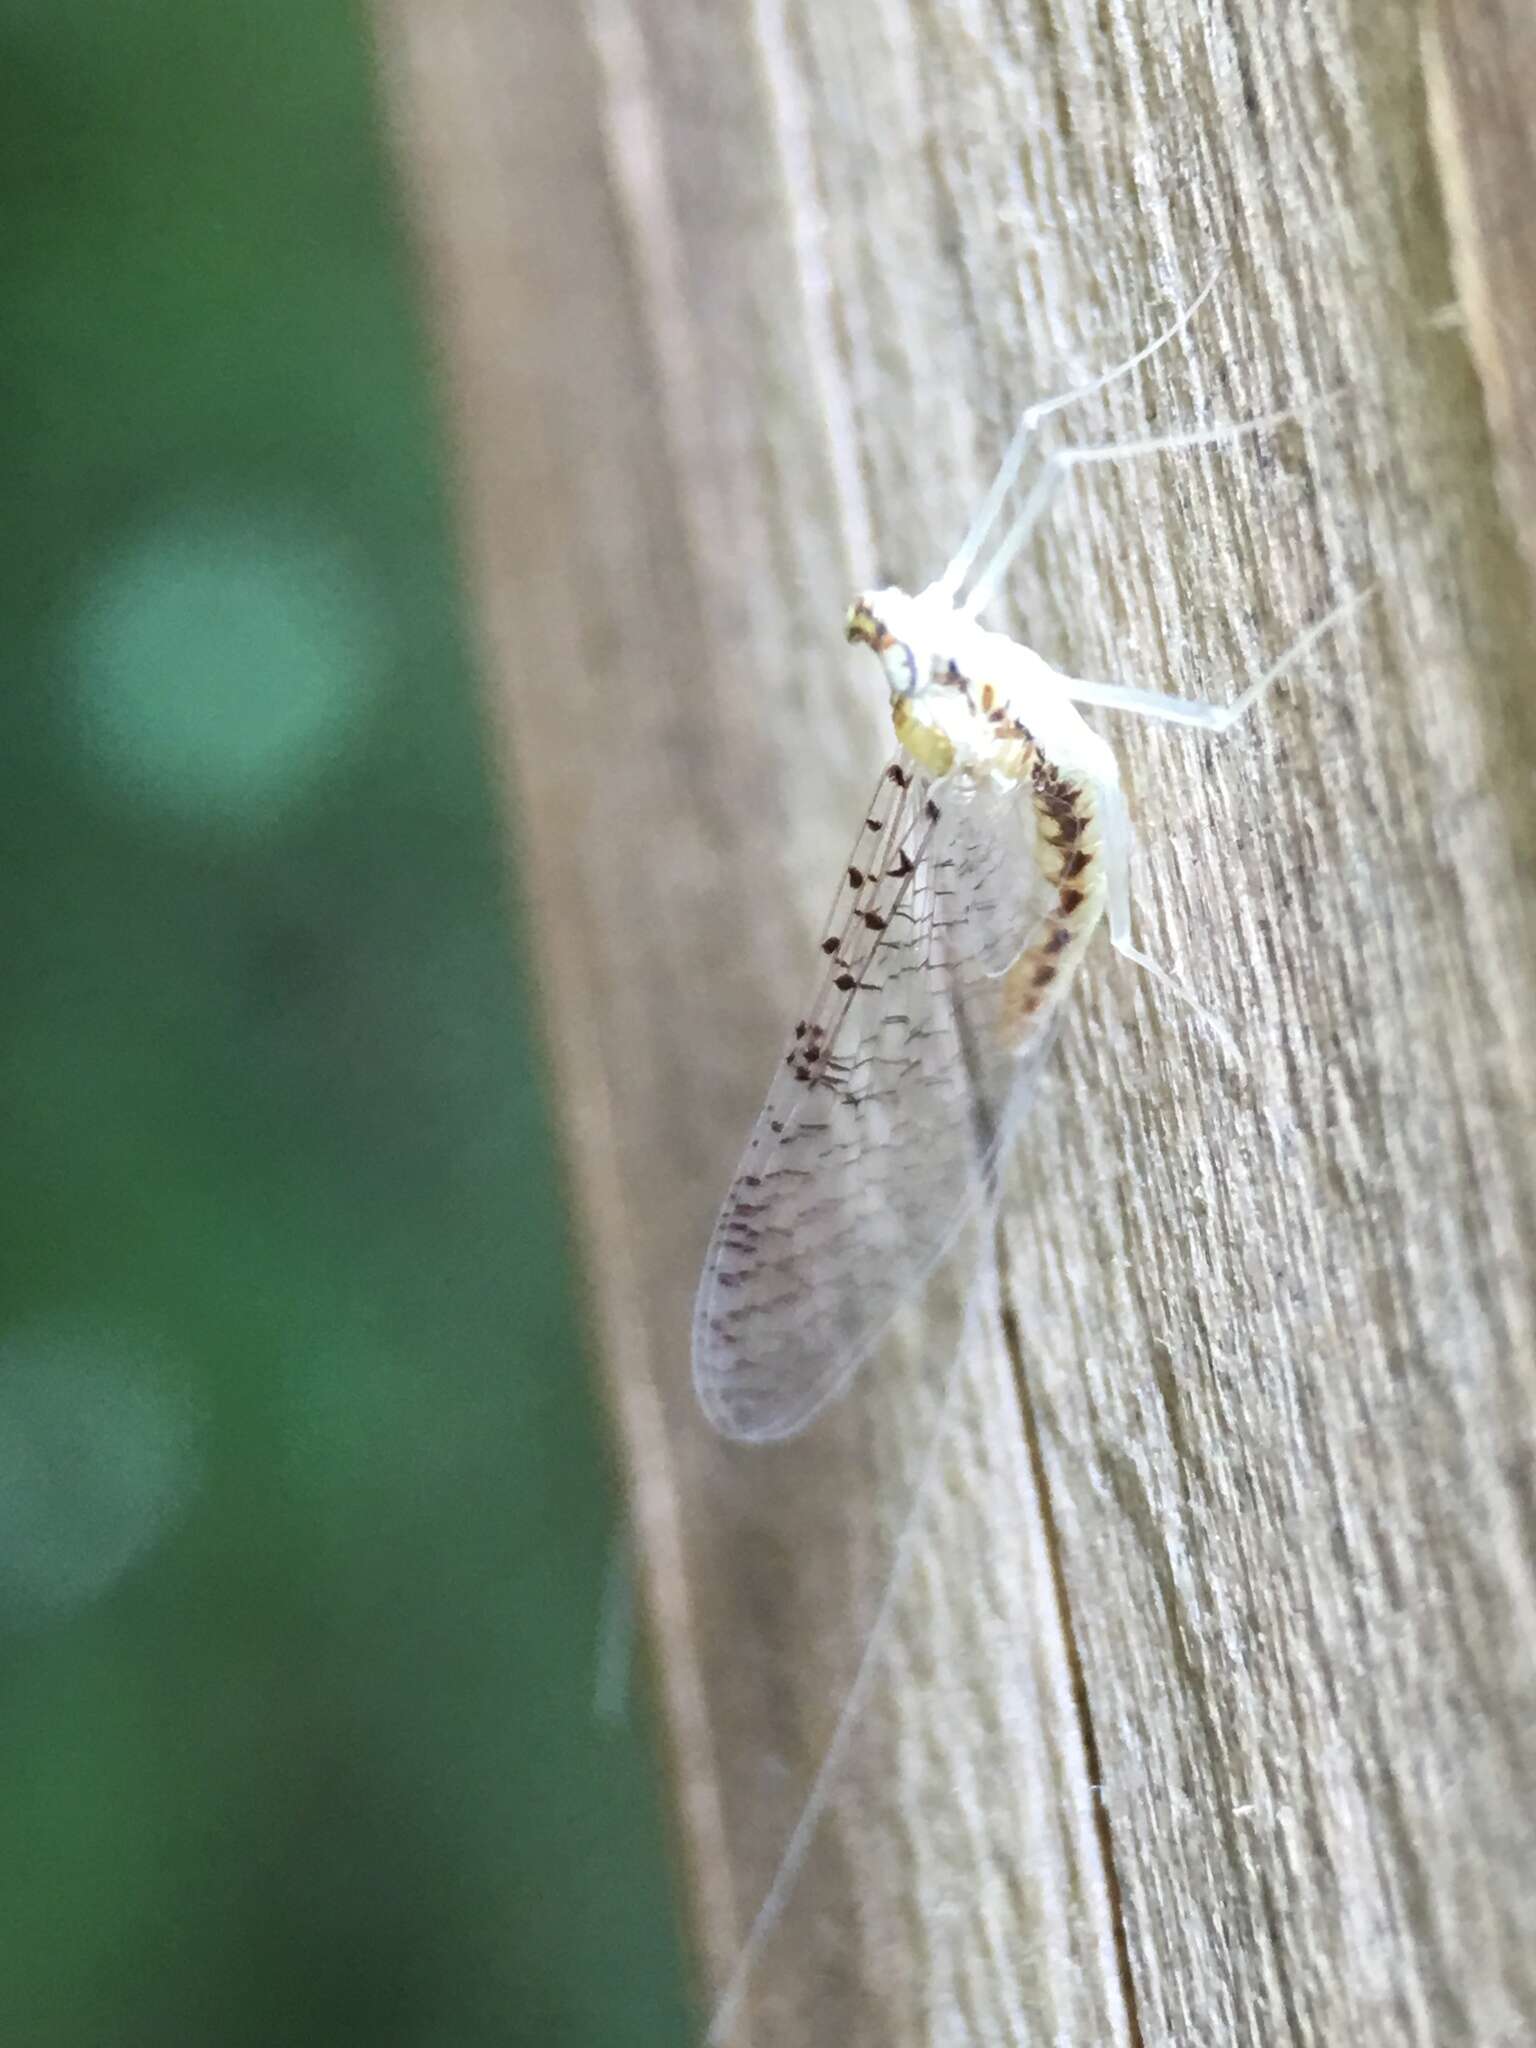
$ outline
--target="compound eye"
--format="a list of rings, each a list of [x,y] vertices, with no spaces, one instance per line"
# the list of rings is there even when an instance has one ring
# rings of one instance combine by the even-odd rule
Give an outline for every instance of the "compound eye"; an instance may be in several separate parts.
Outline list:
[[[893,640],[884,652],[883,659],[890,686],[894,693],[905,696],[915,695],[920,687],[921,680],[917,658],[912,647],[906,643]]]

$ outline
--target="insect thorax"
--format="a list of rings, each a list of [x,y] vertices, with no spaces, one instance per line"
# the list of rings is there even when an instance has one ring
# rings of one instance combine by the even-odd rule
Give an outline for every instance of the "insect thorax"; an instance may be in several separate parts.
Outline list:
[[[899,742],[927,774],[940,779],[957,767],[1012,781],[1027,773],[1032,751],[1027,732],[1014,715],[1000,682],[988,680],[990,642],[997,639],[956,610],[949,595],[933,587],[914,596],[895,587],[860,595],[849,610],[846,632],[851,643],[868,645],[880,661],[891,694],[893,723]]]

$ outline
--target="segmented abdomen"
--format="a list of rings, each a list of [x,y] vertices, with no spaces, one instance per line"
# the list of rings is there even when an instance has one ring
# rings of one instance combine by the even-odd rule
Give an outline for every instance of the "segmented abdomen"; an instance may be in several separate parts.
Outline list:
[[[1056,899],[1031,940],[1009,970],[1005,984],[1004,1026],[1020,1043],[1028,1037],[1042,1008],[1065,995],[1103,910],[1105,897],[1100,828],[1091,785],[1063,774],[1032,749],[1029,774],[1039,830],[1039,868]]]

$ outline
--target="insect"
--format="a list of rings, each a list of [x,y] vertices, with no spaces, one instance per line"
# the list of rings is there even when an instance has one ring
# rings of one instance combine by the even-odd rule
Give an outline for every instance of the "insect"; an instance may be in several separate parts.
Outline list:
[[[898,753],[881,774],[835,896],[814,991],[792,1034],[714,1231],[697,1297],[693,1335],[695,1388],[707,1418],[727,1437],[758,1442],[794,1435],[841,1389],[952,1244],[1020,1129],[1069,992],[1095,930],[1106,919],[1112,946],[1164,981],[1170,979],[1132,943],[1131,832],[1114,753],[1077,710],[1085,704],[1223,732],[1255,704],[1283,671],[1362,600],[1358,592],[1331,609],[1228,706],[1062,675],[1035,651],[980,623],[1008,570],[1073,468],[1142,454],[1220,445],[1297,421],[1292,411],[1111,446],[1065,446],[1050,453],[984,567],[971,574],[1018,478],[1030,434],[1043,418],[1130,371],[1185,328],[1216,282],[1213,277],[1175,322],[1139,353],[1091,384],[1025,411],[972,529],[938,580],[913,595],[893,587],[860,594],[847,614],[847,638],[877,656],[889,694]]]

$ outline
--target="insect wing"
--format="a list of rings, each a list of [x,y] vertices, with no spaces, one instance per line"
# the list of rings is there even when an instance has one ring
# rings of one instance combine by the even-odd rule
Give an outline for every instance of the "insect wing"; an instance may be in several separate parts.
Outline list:
[[[1034,859],[1036,823],[1028,791],[949,781],[931,786],[896,762],[886,773],[848,867],[823,947],[824,974],[806,1016],[799,1020],[716,1227],[694,1311],[694,1373],[699,1399],[712,1423],[730,1438],[759,1441],[793,1435],[842,1387],[956,1237],[986,1186],[992,1160],[1016,1128],[1054,1026],[1054,1004],[1024,1033],[1006,1019],[1005,971],[1030,942],[1051,899]]]

